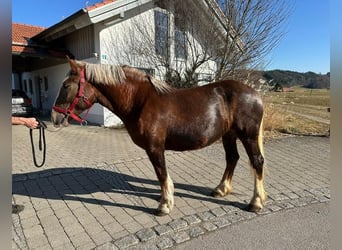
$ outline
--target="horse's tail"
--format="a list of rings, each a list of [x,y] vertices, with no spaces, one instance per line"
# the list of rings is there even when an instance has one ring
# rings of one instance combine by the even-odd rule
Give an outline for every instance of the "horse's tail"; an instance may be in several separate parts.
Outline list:
[[[258,147],[260,151],[260,152],[264,159],[263,170],[263,177],[265,174],[269,174],[269,170],[268,170],[264,153],[264,147],[263,149],[264,139],[264,115],[263,115],[260,123],[258,135]]]
[[[264,134],[263,121],[264,123],[264,116],[262,116],[259,128],[258,137],[258,146],[261,153],[264,158],[263,140]]]

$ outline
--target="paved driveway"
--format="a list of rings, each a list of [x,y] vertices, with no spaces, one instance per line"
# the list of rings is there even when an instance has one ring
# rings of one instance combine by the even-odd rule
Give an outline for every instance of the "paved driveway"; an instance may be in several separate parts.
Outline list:
[[[134,145],[125,130],[116,130],[94,126],[81,127],[75,124],[56,133],[46,132],[47,149],[46,162],[42,168],[35,168],[33,164],[28,128],[13,125],[12,139],[13,189],[13,203],[26,205],[24,211],[17,215],[12,214],[12,249],[111,249],[136,248],[159,249],[168,248],[214,230],[245,220],[282,210],[330,200],[330,179],[329,170],[330,148],[329,138],[319,137],[290,137],[267,141],[265,145],[265,153],[267,161],[267,173],[265,181],[265,189],[269,196],[266,207],[260,214],[249,213],[244,210],[253,193],[253,181],[249,168],[247,157],[240,144],[240,159],[233,178],[233,193],[227,197],[218,199],[209,196],[210,192],[219,182],[225,168],[223,147],[218,143],[201,150],[180,153],[169,151],[166,155],[167,165],[175,185],[175,206],[170,215],[160,217],[153,215],[158,203],[160,189],[153,168],[143,150]]]

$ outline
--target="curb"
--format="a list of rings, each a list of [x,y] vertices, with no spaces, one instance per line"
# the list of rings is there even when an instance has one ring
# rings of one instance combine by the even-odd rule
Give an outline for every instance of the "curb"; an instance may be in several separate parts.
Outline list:
[[[262,216],[279,211],[306,206],[311,204],[329,202],[330,200],[330,190],[327,188],[312,189],[294,192],[287,194],[281,194],[269,196],[264,209],[258,213],[249,212],[233,206],[229,207],[225,206],[206,211],[196,214],[183,217],[183,218],[174,220],[166,224],[147,229],[143,229],[134,234],[127,235],[115,241],[108,242],[93,249],[99,250],[116,249],[167,249],[200,236],[220,229],[236,223],[249,220],[258,216]]]

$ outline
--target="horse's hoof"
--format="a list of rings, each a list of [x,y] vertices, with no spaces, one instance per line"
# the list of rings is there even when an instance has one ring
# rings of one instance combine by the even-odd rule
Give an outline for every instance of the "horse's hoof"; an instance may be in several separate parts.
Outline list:
[[[157,210],[156,213],[156,215],[160,216],[164,216],[169,214],[171,211],[171,210],[167,204],[162,204],[164,205],[160,205]]]
[[[249,204],[247,208],[248,211],[257,213],[258,212],[262,209],[262,207],[254,205],[255,204]]]
[[[221,191],[213,190],[210,195],[213,197],[218,198],[223,197],[222,192]]]
[[[224,197],[231,193],[231,190],[227,190],[223,191],[220,189],[216,189],[218,188],[214,189],[211,193],[211,196],[218,198]]]
[[[155,211],[155,215],[158,216],[164,216],[169,214],[167,213],[166,213],[158,209]]]

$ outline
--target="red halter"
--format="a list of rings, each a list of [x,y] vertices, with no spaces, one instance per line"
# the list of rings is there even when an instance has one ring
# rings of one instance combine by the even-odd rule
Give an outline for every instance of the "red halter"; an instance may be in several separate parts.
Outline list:
[[[80,98],[88,105],[88,109],[86,113],[85,118],[86,118],[90,109],[93,104],[90,102],[88,98],[83,95],[84,86],[85,82],[85,76],[84,67],[81,72],[81,78],[79,82],[79,89],[78,93],[72,103],[67,110],[60,107],[54,106],[52,107],[54,111],[65,114],[68,118],[69,116],[73,119],[81,123],[81,124],[85,124],[88,122],[84,119],[83,119],[78,115],[72,112],[78,103]]]

